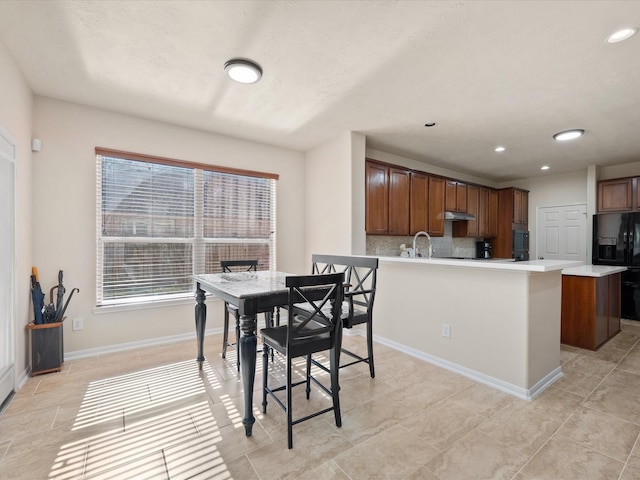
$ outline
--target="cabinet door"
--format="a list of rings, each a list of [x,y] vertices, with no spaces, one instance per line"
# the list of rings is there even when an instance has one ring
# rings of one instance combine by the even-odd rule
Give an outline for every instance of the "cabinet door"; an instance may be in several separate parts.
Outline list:
[[[495,190],[489,190],[488,218],[488,228],[487,237],[494,238],[498,236],[498,225],[499,221],[498,206],[498,192]]]
[[[478,195],[479,196],[478,205],[477,225],[478,229],[478,237],[490,237],[489,232],[489,189],[485,187],[480,187]]]
[[[446,180],[445,203],[445,211],[460,212],[467,213],[467,185],[455,180]]]
[[[479,229],[479,219],[480,215],[479,208],[479,187],[472,185],[466,185],[467,198],[466,207],[467,213],[474,215],[475,220],[453,222],[452,233],[454,237],[478,237]]]
[[[528,223],[528,192],[516,189],[513,189],[513,223],[527,225]]]
[[[428,176],[424,174],[416,172],[411,172],[410,207],[410,235],[413,235],[419,231],[428,231]]]
[[[410,171],[402,169],[389,168],[389,200],[388,233],[391,235],[409,235],[409,228],[410,182]]]
[[[388,233],[389,201],[389,192],[388,167],[370,162],[366,162],[365,172],[366,188],[366,198],[365,221],[367,234],[383,235]]]
[[[605,212],[631,211],[633,207],[632,201],[633,197],[633,178],[625,178],[612,180],[602,181],[598,183],[598,213]]]
[[[428,191],[429,199],[429,207],[428,222],[429,226],[428,233],[433,236],[444,236],[444,222],[445,200],[445,180],[442,178],[429,176],[429,183]]]

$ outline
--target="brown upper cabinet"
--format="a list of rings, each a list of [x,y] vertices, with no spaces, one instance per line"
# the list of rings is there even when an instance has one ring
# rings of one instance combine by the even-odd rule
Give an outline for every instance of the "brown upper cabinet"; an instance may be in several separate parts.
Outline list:
[[[513,223],[523,225],[528,225],[528,191],[512,188],[513,192]]]
[[[365,225],[366,233],[376,235],[383,235],[388,234],[389,204],[389,167],[384,165],[367,161],[365,167],[365,194],[366,198],[365,203]]]
[[[410,207],[410,192],[411,184],[410,171],[385,164],[367,161],[365,167],[365,189],[366,193],[365,226],[367,234],[384,235],[409,235]]]
[[[410,217],[409,209],[410,207],[410,187],[411,183],[410,172],[406,170],[397,168],[389,168],[389,204],[388,233],[391,235],[409,235]]]
[[[419,231],[427,231],[429,227],[428,224],[429,213],[428,208],[429,203],[428,194],[429,190],[428,186],[429,182],[429,178],[426,174],[412,171],[410,175],[411,182],[410,195],[410,235],[413,235]]]
[[[620,212],[638,210],[640,203],[637,198],[640,194],[637,190],[637,178],[622,178],[620,179],[607,180],[598,182],[598,213],[611,212]]]
[[[413,235],[419,231],[426,231],[432,236],[443,236],[445,223],[444,218],[444,211],[453,211],[469,213],[475,216],[476,221],[457,221],[452,224],[453,236],[494,238],[498,233],[498,192],[490,188],[461,182],[451,179],[367,159],[365,168],[366,194],[366,206],[365,219],[366,233],[372,235]],[[523,208],[526,216],[526,196]],[[520,198],[517,204],[522,205],[524,201]]]
[[[498,191],[491,189],[486,189],[489,190],[488,211],[488,228],[485,232],[479,228],[479,235],[492,238],[497,237],[499,230],[498,224],[499,220],[499,210]]]
[[[446,182],[445,205],[445,210],[447,211],[467,213],[467,185],[456,180],[448,179]]]
[[[455,237],[479,237],[479,221],[484,212],[481,214],[479,210],[479,194],[480,188],[475,185],[467,185],[466,188],[467,195],[466,206],[466,213],[473,215],[476,220],[460,221],[454,222],[452,226],[452,235]]]
[[[428,233],[433,236],[444,236],[444,222],[445,200],[445,178],[429,176],[429,182],[428,227]]]

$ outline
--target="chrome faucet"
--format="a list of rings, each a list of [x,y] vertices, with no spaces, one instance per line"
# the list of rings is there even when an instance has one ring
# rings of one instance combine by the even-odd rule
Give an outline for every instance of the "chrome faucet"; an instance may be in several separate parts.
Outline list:
[[[416,241],[419,236],[424,236],[428,239],[429,243],[428,254],[428,258],[431,258],[432,256],[433,251],[432,247],[431,238],[429,234],[424,231],[420,231],[415,234],[413,241],[413,247],[411,253],[411,258],[415,258],[417,255],[416,245]]]

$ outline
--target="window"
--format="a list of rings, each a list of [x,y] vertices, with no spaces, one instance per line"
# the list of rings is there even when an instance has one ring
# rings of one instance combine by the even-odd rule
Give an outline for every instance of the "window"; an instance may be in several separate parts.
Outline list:
[[[259,259],[259,269],[275,268],[275,183],[277,175],[229,169],[97,148],[97,306],[154,301],[191,296],[195,287],[189,275],[220,272],[220,259]]]

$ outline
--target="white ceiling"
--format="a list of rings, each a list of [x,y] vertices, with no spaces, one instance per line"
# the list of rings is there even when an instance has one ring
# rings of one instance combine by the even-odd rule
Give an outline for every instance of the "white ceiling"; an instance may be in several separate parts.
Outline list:
[[[640,34],[621,44],[605,44],[605,37],[622,26],[640,26],[640,1],[144,1],[0,1],[0,40],[12,54],[35,94],[303,151],[309,150],[348,130],[365,134],[370,147],[497,182],[582,169],[589,165],[609,165],[640,161]],[[256,85],[237,85],[224,76],[223,63],[233,57],[251,58],[265,70],[262,80]],[[554,143],[552,134],[570,128],[584,128],[587,134],[575,142]],[[493,151],[498,144],[508,147],[502,154]],[[543,163],[552,166],[547,174],[539,170]],[[438,122],[434,128],[424,128],[425,122]]]

